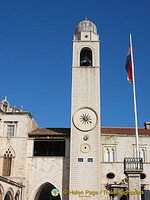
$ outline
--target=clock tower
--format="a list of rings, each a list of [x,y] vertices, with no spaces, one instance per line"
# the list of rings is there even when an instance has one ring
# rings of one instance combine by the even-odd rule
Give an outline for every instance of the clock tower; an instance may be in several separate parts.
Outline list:
[[[71,139],[70,162],[70,179],[69,196],[69,200],[100,200],[100,133],[100,51],[100,45],[99,36],[97,33],[97,29],[95,24],[87,19],[86,19],[78,24],[76,28],[73,40],[73,51],[72,74],[72,94],[71,117]]]

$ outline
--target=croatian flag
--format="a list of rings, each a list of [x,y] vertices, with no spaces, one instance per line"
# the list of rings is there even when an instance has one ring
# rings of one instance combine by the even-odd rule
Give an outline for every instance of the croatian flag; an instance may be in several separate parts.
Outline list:
[[[130,44],[127,57],[126,60],[126,62],[125,67],[128,73],[127,79],[129,83],[132,83],[133,82],[132,71],[132,66],[131,53],[131,44]]]

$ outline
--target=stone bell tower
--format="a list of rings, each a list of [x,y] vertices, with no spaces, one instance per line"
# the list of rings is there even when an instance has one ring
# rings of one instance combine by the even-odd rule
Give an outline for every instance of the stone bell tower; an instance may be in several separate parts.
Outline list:
[[[82,21],[77,25],[73,41],[73,53],[72,76],[72,96],[71,119],[71,141],[70,164],[70,181],[69,196],[69,200],[100,200],[100,194],[99,196],[100,186],[100,58],[100,52],[99,54],[100,46],[99,36],[97,32],[96,24],[86,19]],[[94,195],[93,190],[96,194]]]

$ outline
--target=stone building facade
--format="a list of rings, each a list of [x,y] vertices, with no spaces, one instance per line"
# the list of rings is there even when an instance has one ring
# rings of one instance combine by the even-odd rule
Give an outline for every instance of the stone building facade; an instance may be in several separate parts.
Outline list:
[[[131,184],[134,191],[138,185],[139,195],[132,195],[136,199],[149,200],[150,182],[149,168],[150,166],[150,131],[149,127],[150,123],[146,123],[144,128],[139,128],[139,148],[140,156],[139,160],[134,159],[136,154],[135,133],[135,128],[113,128],[101,127],[100,122],[100,51],[100,43],[95,24],[86,19],[77,25],[73,41],[72,90],[71,123],[71,128],[40,128],[30,113],[23,110],[23,106],[19,109],[10,106],[9,102],[6,97],[0,103],[0,200],[49,200],[53,199],[58,200],[107,200],[111,199],[118,200],[122,200],[129,199],[129,195]],[[133,159],[123,160],[129,157]],[[137,182],[132,180],[133,176]]]

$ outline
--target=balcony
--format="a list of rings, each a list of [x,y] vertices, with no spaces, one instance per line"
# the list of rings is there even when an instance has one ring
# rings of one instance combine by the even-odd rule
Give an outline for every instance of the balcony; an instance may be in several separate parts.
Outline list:
[[[133,158],[129,157],[131,158],[125,158],[124,161],[124,171],[125,175],[127,173],[142,173],[143,169],[143,163],[142,158]]]

